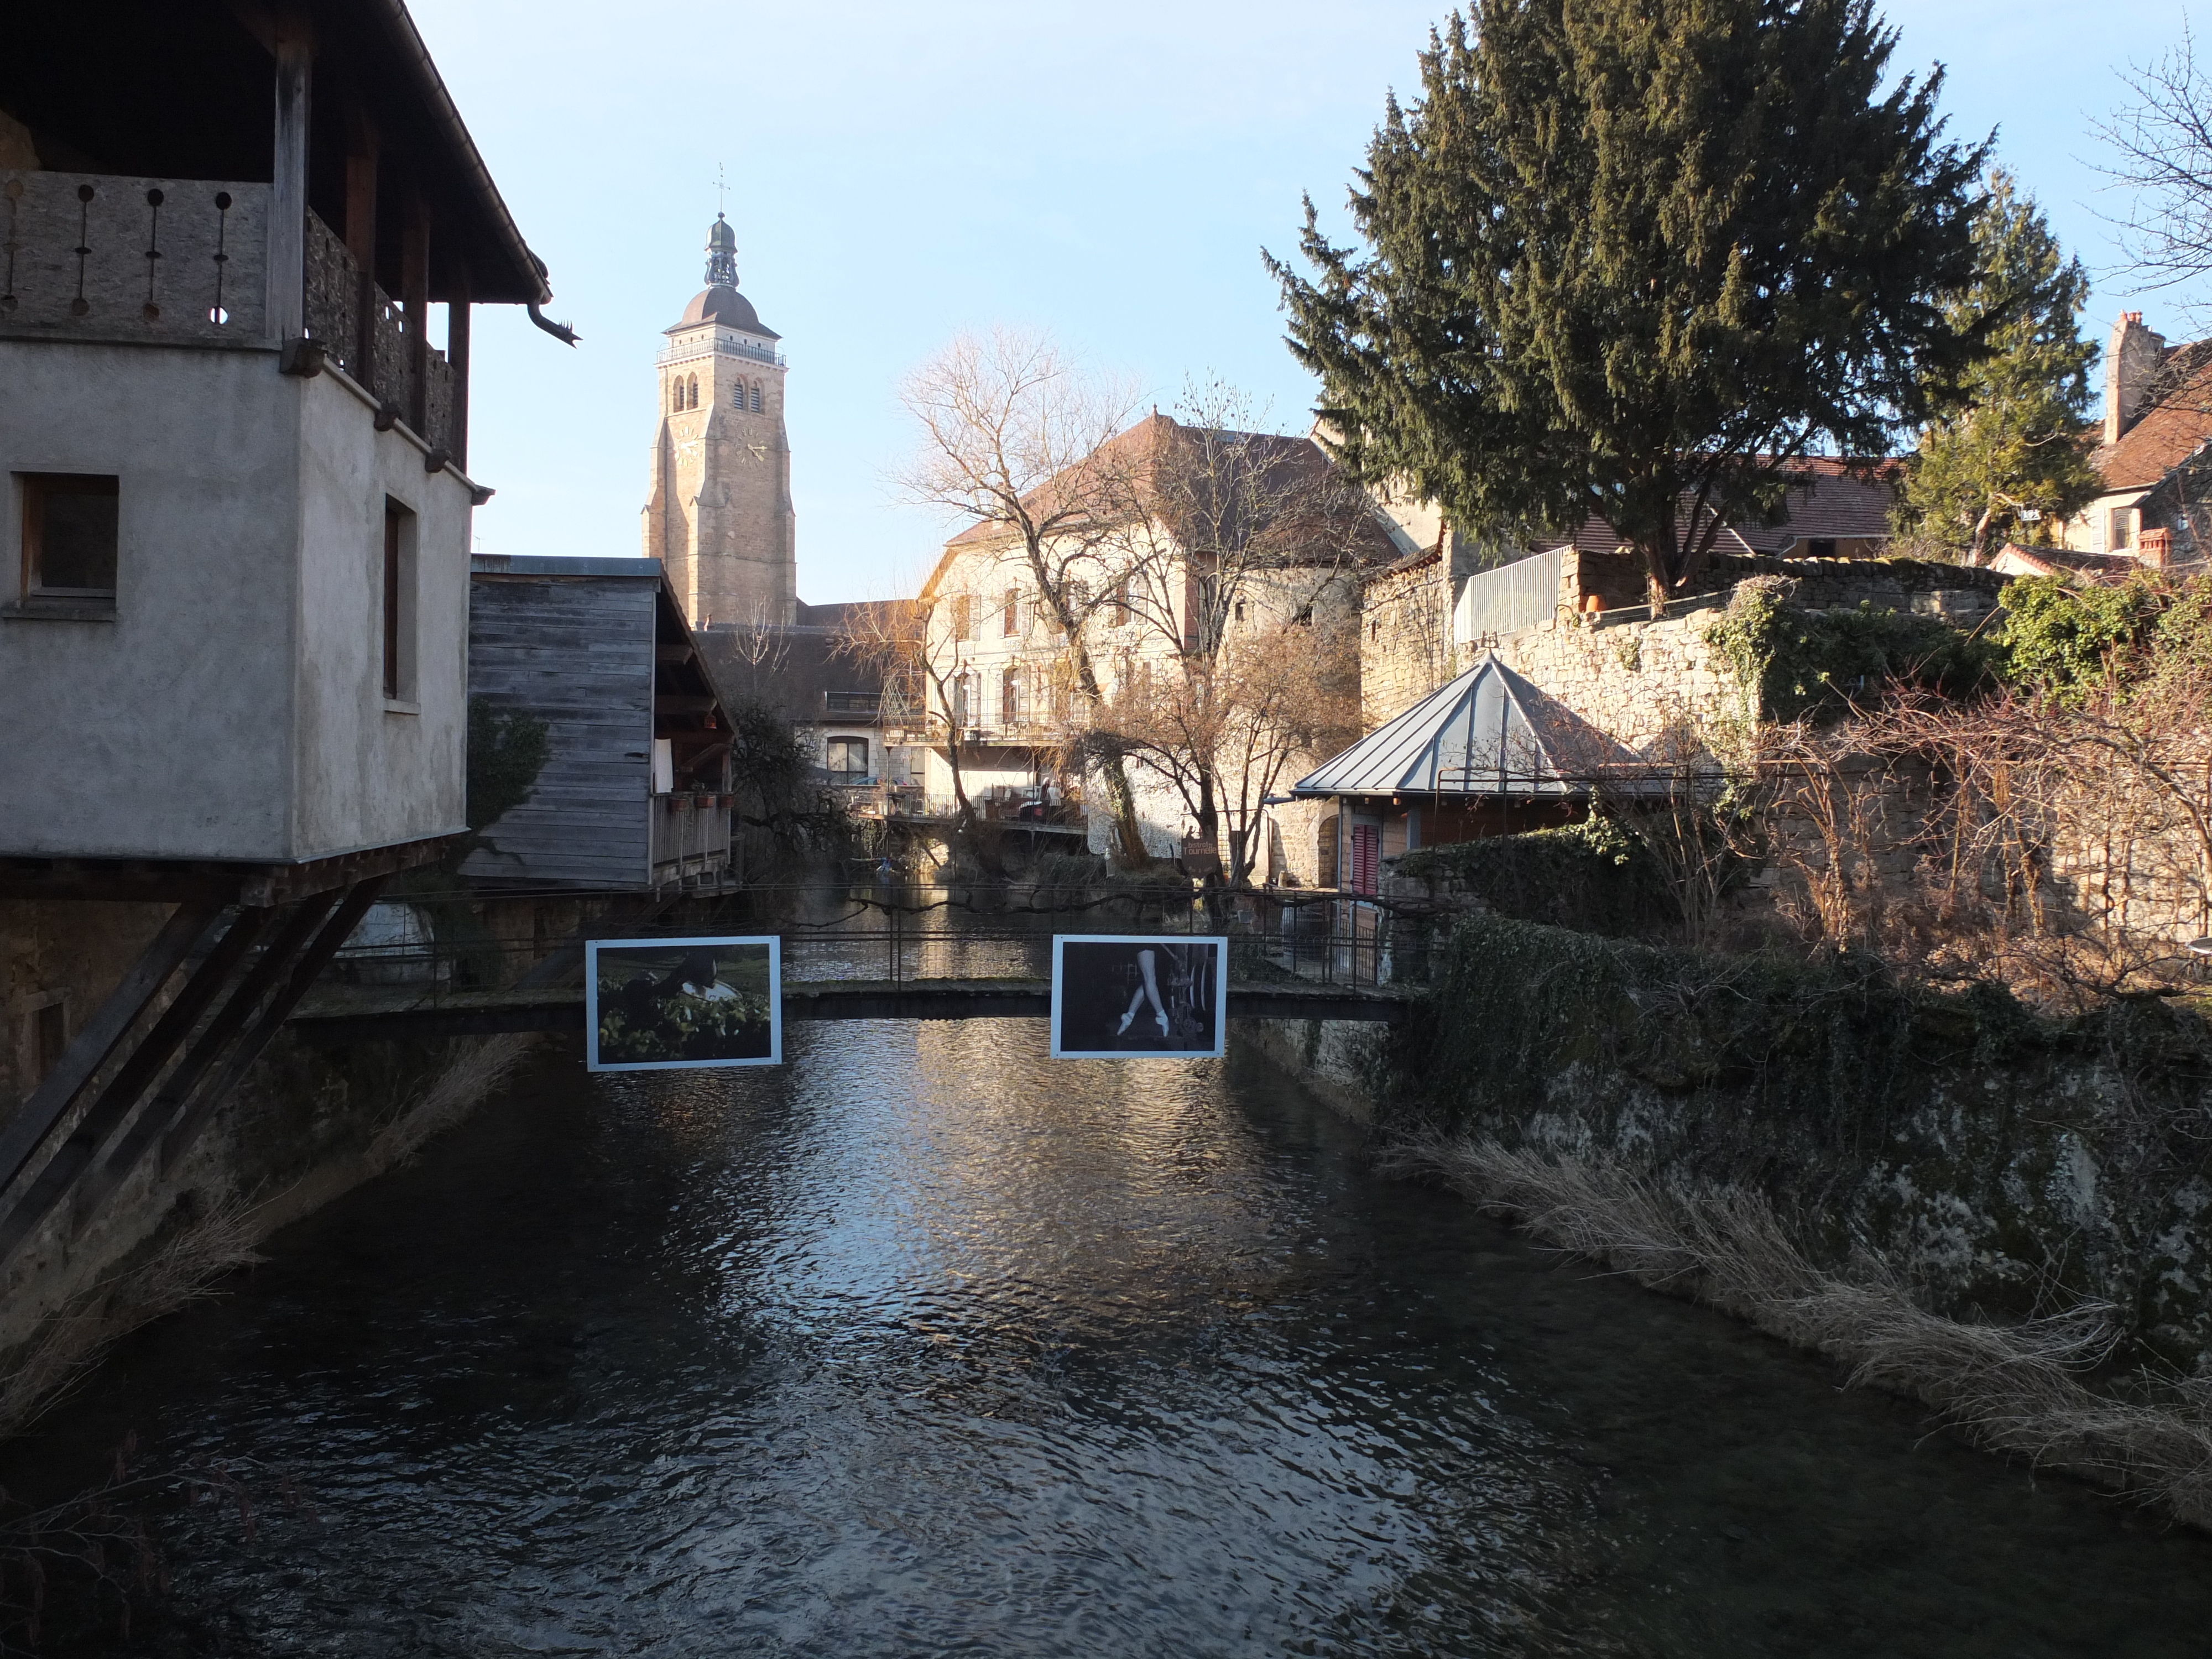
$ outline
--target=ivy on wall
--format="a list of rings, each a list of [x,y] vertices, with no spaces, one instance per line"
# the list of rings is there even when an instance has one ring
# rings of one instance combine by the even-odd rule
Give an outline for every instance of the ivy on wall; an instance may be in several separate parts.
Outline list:
[[[1994,644],[1936,620],[1863,605],[1855,610],[1807,611],[1788,602],[1779,584],[1753,580],[1742,584],[1726,611],[1706,631],[1705,641],[1725,658],[1745,691],[1756,694],[1759,714],[1778,720],[1840,717],[1855,703],[1893,684],[1905,684],[1962,697],[1993,684],[2001,653]]]
[[[2148,570],[2118,586],[2080,586],[2061,575],[2021,578],[2005,590],[2006,616],[1995,637],[2005,676],[2024,688],[2054,698],[2066,707],[2078,707],[2095,693],[2155,678],[2177,670],[2212,668],[2212,577],[2200,576],[2175,584]]]
[[[1448,884],[1499,915],[1596,934],[1633,937],[1679,927],[1679,909],[1645,846],[1605,817],[1595,817],[1575,825],[1419,848],[1403,854],[1395,863],[1396,874]]]

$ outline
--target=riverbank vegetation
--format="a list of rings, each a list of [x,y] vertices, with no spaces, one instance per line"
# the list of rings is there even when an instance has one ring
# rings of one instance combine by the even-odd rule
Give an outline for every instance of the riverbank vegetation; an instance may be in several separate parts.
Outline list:
[[[1431,956],[1432,987],[1374,1061],[1383,1164],[1404,1175],[1443,1181],[1557,1244],[1669,1291],[1698,1298],[1847,1364],[1854,1380],[1924,1398],[1984,1443],[2148,1495],[2196,1524],[2212,1524],[2212,1310],[2196,1287],[2212,1280],[2212,1247],[2195,1219],[2212,1204],[2212,1024],[2203,1012],[2161,999],[2118,999],[2064,1018],[2037,1012],[1990,982],[1949,994],[1910,981],[1869,957],[1705,952],[1604,938],[1479,914],[1462,916]]]

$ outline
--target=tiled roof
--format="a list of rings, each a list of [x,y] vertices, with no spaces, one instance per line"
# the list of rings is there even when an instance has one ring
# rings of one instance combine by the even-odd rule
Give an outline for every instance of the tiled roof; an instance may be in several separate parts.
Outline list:
[[[2065,573],[2086,575],[2097,581],[2118,581],[2144,567],[2129,555],[2088,552],[2061,547],[2030,547],[2008,542],[1988,557],[1985,568],[2014,575],[2045,575]]]
[[[2175,376],[2175,383],[2115,443],[2093,451],[2092,459],[2109,491],[2151,487],[2212,435],[2212,342],[2177,348],[2168,362],[2197,366]]]
[[[1775,526],[1741,521],[1727,526],[1715,542],[1716,553],[1778,553],[1808,540],[1886,539],[1891,533],[1890,520],[1897,494],[1894,469],[1878,462],[1869,472],[1833,458],[1808,458],[1791,467],[1805,480],[1787,496],[1785,521]],[[1619,535],[1594,514],[1576,533],[1573,544],[1584,552],[1613,552],[1620,544]]]

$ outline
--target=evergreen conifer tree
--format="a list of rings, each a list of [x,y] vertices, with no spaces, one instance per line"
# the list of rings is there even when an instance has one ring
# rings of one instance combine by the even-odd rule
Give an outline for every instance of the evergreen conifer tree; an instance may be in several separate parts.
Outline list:
[[[2091,391],[2087,372],[2099,352],[2079,331],[2077,319],[2087,303],[2090,280],[2078,260],[2067,258],[2033,198],[2018,193],[2009,174],[1992,170],[1990,193],[1972,227],[1978,267],[1974,281],[1946,304],[1948,317],[1961,331],[1985,327],[1990,355],[1973,368],[1925,430],[1907,469],[1898,514],[1899,528],[1979,559],[1990,549],[2023,534],[2051,542],[2062,522],[2092,500],[2103,487],[2081,440]]]
[[[1270,257],[1289,312],[1291,349],[1323,382],[1320,409],[1340,459],[1362,480],[1389,481],[1437,501],[1467,529],[1573,531],[1593,512],[1644,557],[1655,603],[1691,581],[1729,518],[1778,516],[1790,483],[1790,463],[1821,451],[1876,457],[1927,417],[1930,389],[1951,386],[1978,350],[1946,317],[1939,298],[1972,282],[1971,222],[1985,147],[1947,143],[1936,108],[1942,72],[1881,87],[1895,40],[1865,0],[1474,0],[1421,54],[1422,98],[1408,110],[1390,100],[1351,203],[1364,248],[1338,248],[1322,234],[1310,201],[1302,246],[1316,273],[1310,282]]]

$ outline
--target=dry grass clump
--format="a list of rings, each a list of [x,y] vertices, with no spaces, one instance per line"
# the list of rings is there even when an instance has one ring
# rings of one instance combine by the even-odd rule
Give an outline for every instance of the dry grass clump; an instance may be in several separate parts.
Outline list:
[[[15,1367],[0,1377],[0,1435],[19,1431],[57,1403],[88,1374],[116,1341],[140,1326],[213,1293],[215,1281],[239,1268],[264,1261],[253,1248],[258,1236],[251,1205],[239,1200],[185,1222],[142,1257],[87,1289],[44,1320],[22,1349]]]
[[[483,1099],[510,1079],[536,1042],[534,1034],[505,1034],[472,1042],[380,1128],[363,1156],[371,1174],[380,1173],[409,1161],[428,1140],[461,1121]]]
[[[2119,1332],[2112,1308],[2088,1303],[2015,1325],[1965,1322],[1926,1311],[1880,1263],[1857,1261],[1848,1275],[1821,1269],[1807,1258],[1759,1194],[1723,1187],[1689,1187],[1636,1171],[1613,1159],[1557,1160],[1486,1139],[1437,1137],[1401,1141],[1380,1157],[1385,1174],[1437,1178],[1488,1211],[1510,1215],[1541,1240],[1611,1267],[1641,1284],[1691,1297],[1848,1366],[1851,1385],[1878,1387],[1926,1401],[1979,1444],[2143,1496],[2191,1525],[2212,1528],[2212,1381],[2191,1378],[2122,1398],[2089,1388],[2084,1376],[2109,1358]]]

